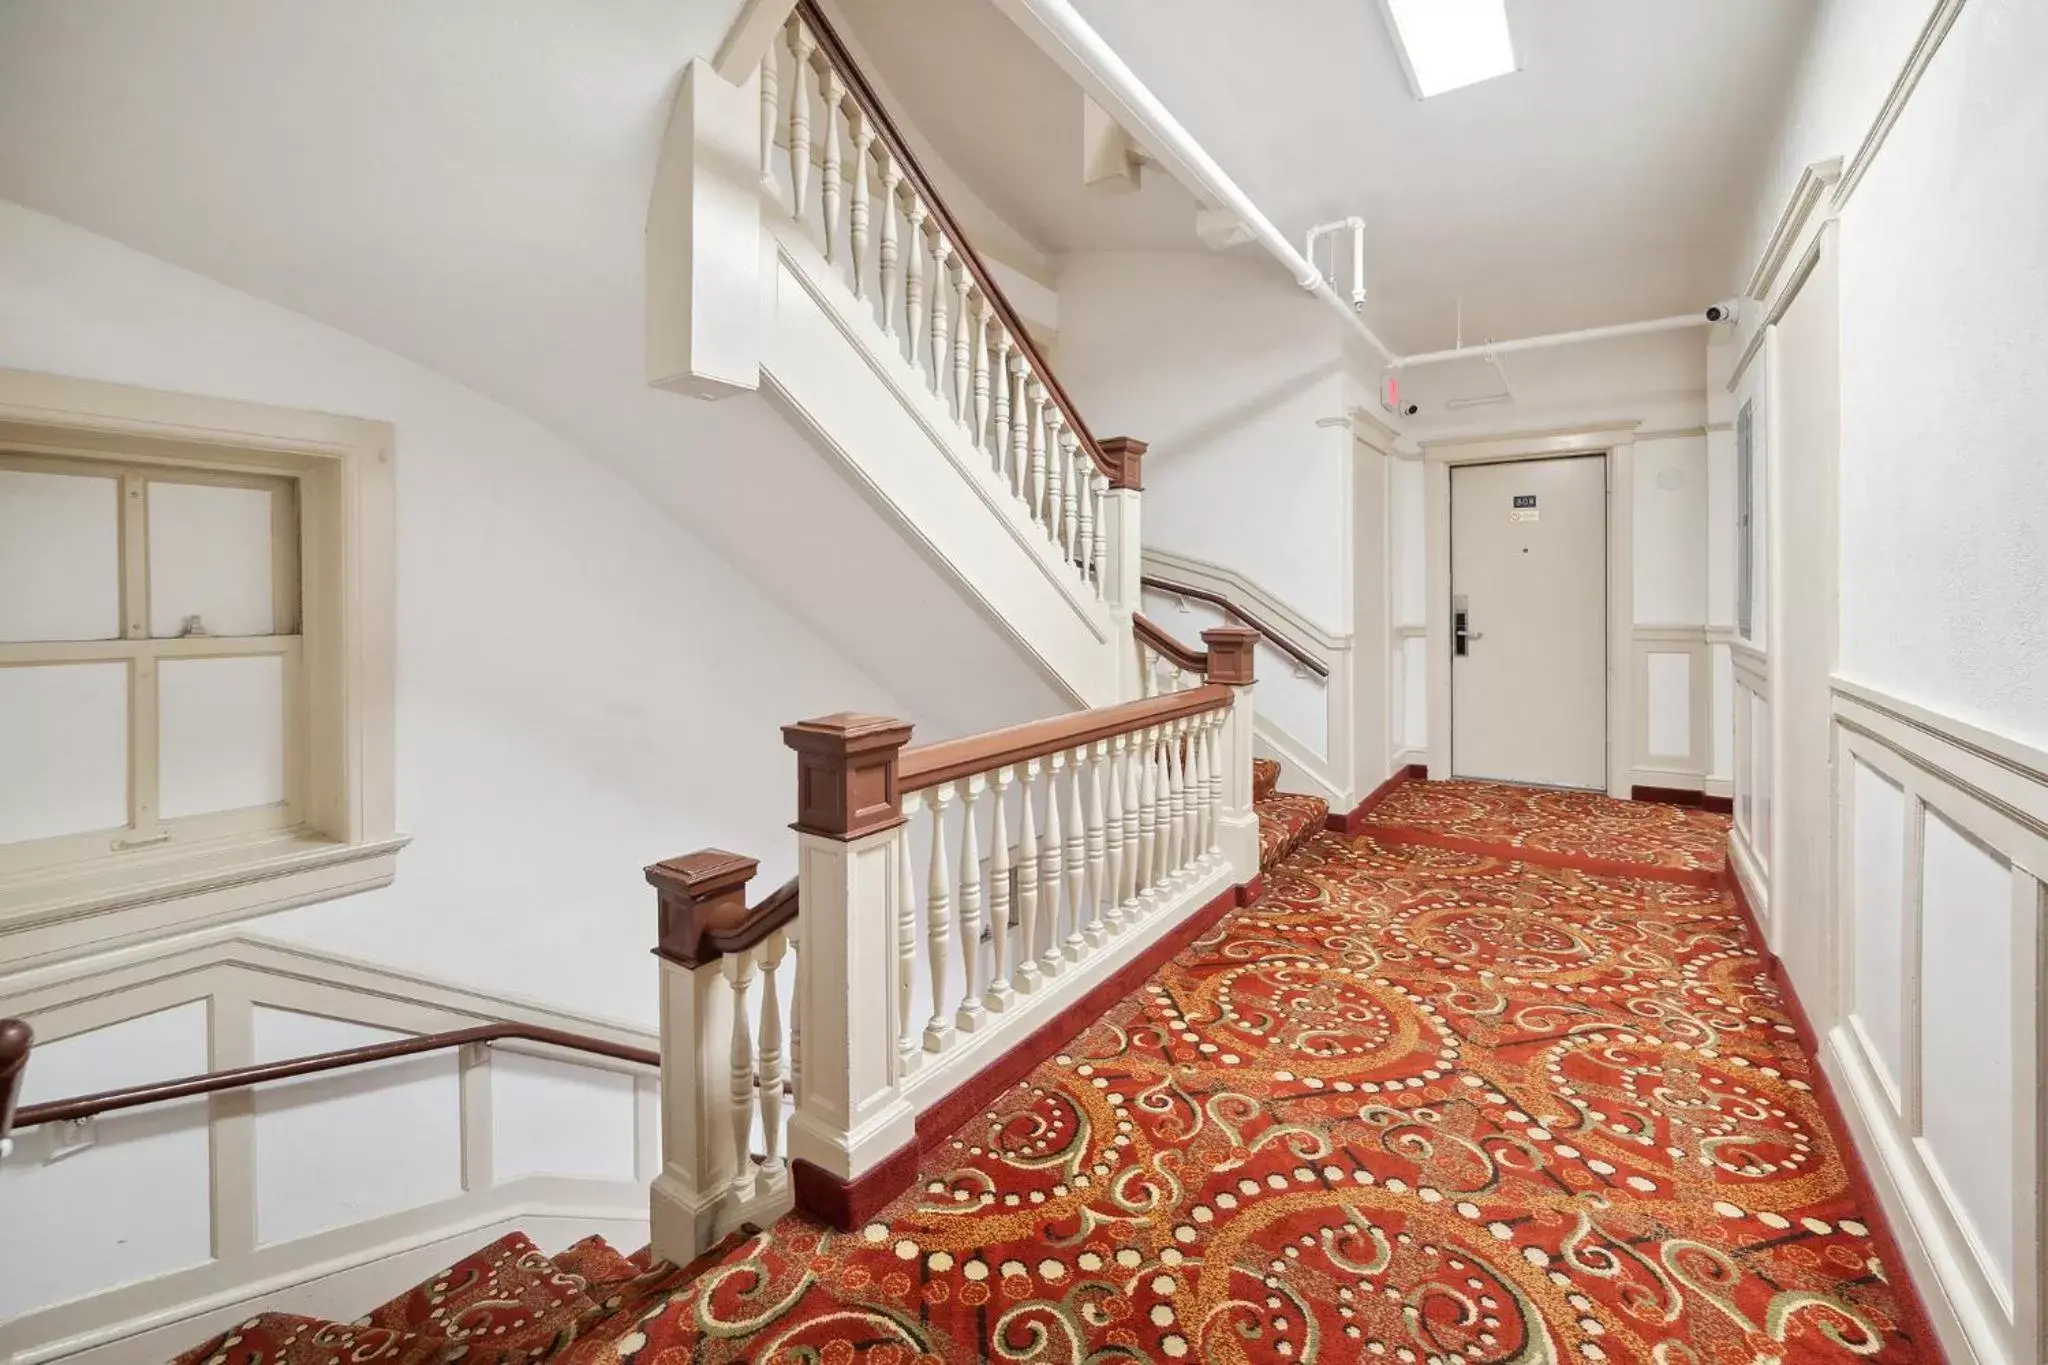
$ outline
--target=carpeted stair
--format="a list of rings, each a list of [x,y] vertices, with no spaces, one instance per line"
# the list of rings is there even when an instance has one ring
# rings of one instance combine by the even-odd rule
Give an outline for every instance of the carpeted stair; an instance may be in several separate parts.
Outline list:
[[[516,1365],[557,1357],[579,1340],[609,1334],[601,1330],[618,1320],[630,1321],[687,1284],[694,1269],[651,1261],[646,1250],[625,1257],[600,1237],[588,1237],[550,1258],[523,1234],[514,1232],[481,1249],[350,1324],[279,1313],[264,1313],[178,1357],[173,1365],[334,1365],[436,1365],[456,1361]]]
[[[1260,830],[1260,867],[1263,872],[1290,856],[1326,825],[1328,802],[1314,796],[1279,792],[1277,786],[1281,770],[1279,761],[1268,758],[1253,758],[1253,785],[1254,807]]]

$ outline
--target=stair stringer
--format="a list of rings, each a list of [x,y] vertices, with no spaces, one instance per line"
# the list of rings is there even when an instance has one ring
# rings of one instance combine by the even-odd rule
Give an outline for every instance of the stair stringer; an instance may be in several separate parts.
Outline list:
[[[1122,665],[1129,639],[1128,607],[1121,612],[1097,594],[1024,511],[986,453],[972,446],[964,426],[875,322],[869,304],[854,297],[809,239],[793,225],[764,225],[761,392],[939,571],[953,579],[970,602],[1081,707],[1105,706],[1123,699]],[[862,585],[832,584],[830,590],[858,590]]]

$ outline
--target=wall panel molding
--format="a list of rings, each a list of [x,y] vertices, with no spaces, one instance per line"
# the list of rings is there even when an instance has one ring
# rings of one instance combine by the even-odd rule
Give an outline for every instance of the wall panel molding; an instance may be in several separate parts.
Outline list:
[[[1951,1360],[2017,1365],[2048,1358],[2041,1305],[2048,1288],[2039,1246],[2047,1225],[2039,1128],[2045,1033],[2041,994],[2048,911],[2048,753],[1837,675],[1831,689],[1835,736],[1836,952],[1843,1007],[1825,1042],[1822,1063],[1848,1102],[1846,1115]],[[1859,980],[1859,924],[1867,935],[1881,916],[1894,916],[1902,963]],[[1874,819],[1858,811],[1858,771],[1867,769],[1900,794]],[[1855,869],[1897,857],[1900,882],[1869,892]],[[1890,1076],[1878,1043],[1895,1013],[1903,1064]]]

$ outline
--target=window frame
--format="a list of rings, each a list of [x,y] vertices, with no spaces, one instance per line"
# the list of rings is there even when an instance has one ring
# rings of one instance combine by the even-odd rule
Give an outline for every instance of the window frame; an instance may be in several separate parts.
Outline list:
[[[281,636],[149,638],[146,604],[138,623],[126,588],[134,582],[132,518],[123,516],[123,639],[34,645],[34,649],[92,658],[287,653],[287,688],[301,699],[286,711],[302,728],[285,742],[287,821],[279,822],[276,807],[179,817],[192,836],[116,851],[105,832],[57,838],[100,842],[103,852],[62,862],[0,859],[0,960],[23,964],[166,936],[192,928],[389,884],[404,837],[395,830],[395,617],[393,432],[385,422],[20,371],[0,369],[0,459],[24,454],[51,471],[60,463],[123,478],[122,497],[149,478],[273,487],[288,480],[295,504],[298,614],[295,642],[280,650]],[[145,742],[132,720],[139,688],[131,687],[130,759]]]

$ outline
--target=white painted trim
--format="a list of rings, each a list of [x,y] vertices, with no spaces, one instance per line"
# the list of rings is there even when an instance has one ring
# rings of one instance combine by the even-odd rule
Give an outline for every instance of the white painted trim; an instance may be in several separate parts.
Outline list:
[[[1431,779],[1451,778],[1450,531],[1450,469],[1457,465],[1597,454],[1606,457],[1607,511],[1606,669],[1608,682],[1606,766],[1608,795],[1628,799],[1636,750],[1637,711],[1633,644],[1634,516],[1633,482],[1634,446],[1639,420],[1591,423],[1576,428],[1452,437],[1421,442],[1425,463],[1425,531],[1429,762]]]
[[[1836,676],[1830,686],[1838,772],[1833,835],[1837,843],[1836,966],[1849,1012],[1830,1030],[1822,1062],[1842,1095],[1852,1136],[1862,1153],[1950,1360],[2018,1365],[2043,1359],[2048,1347],[2041,1306],[2048,1284],[2040,1249],[2048,1223],[2048,1174],[2039,1140],[2044,1056],[2048,1058],[2048,1016],[2043,1013],[2044,950],[2048,950],[2048,752]],[[1919,960],[1928,929],[1921,918],[1922,823],[1931,812],[2007,866],[2011,888],[2013,1035],[2013,1095],[2014,1291],[2010,1295],[1989,1275],[1976,1237],[1923,1134],[1922,1020],[1927,1006]],[[1881,984],[1898,991],[1906,1065],[1895,1095],[1863,1039],[1854,971],[1853,932],[1858,916],[1853,878],[1857,818],[1848,775],[1857,763],[1866,764],[1903,789],[1905,876],[1901,889],[1903,979]]]
[[[252,1106],[247,1092],[213,1105],[208,1122],[214,1141],[212,1209],[216,1255],[211,1261],[28,1312],[0,1325],[0,1357],[21,1365],[90,1353],[94,1365],[161,1360],[203,1337],[217,1317],[232,1321],[268,1306],[304,1311],[312,1284],[422,1249],[427,1261],[382,1293],[394,1292],[444,1262],[452,1239],[465,1239],[455,1255],[473,1249],[481,1229],[542,1219],[569,1220],[579,1230],[597,1222],[636,1236],[648,1219],[641,1089],[658,1084],[656,1073],[634,1063],[508,1041],[461,1061],[464,1192],[452,1198],[272,1245],[257,1244]],[[41,1043],[54,1042],[196,1000],[207,1001],[211,1018],[211,1067],[252,1063],[250,1019],[257,1008],[289,1010],[405,1033],[437,1032],[498,1020],[566,1030],[657,1051],[653,1031],[229,930],[184,937],[173,946],[145,943],[97,956],[37,967],[0,978],[0,1015],[27,1018]],[[490,1168],[489,1055],[492,1049],[529,1054],[636,1077],[635,1175],[627,1181],[539,1175],[494,1183]],[[367,1293],[335,1308],[351,1318],[381,1298]],[[35,1129],[17,1144],[16,1160],[25,1160]]]
[[[1907,105],[1919,82],[1963,8],[1964,0],[1936,0],[1927,20],[1871,124],[1845,168],[1834,192],[1832,206],[1837,215],[1850,199]]]
[[[384,422],[15,370],[0,370],[0,441],[19,449],[86,460],[278,476],[296,481],[301,535],[300,586],[305,609],[299,648],[305,742],[293,767],[304,785],[304,822],[285,834],[211,842],[27,870],[0,879],[0,956],[15,964],[190,928],[387,884],[404,841],[395,830],[395,502],[393,429]]]
[[[1688,748],[1685,754],[1655,754],[1650,747],[1649,705],[1636,707],[1634,765],[1630,784],[1703,790],[1712,760],[1711,703],[1712,663],[1706,628],[1698,625],[1637,625],[1633,627],[1631,644],[1636,697],[1647,699],[1649,686],[1649,659],[1652,654],[1683,654],[1690,659],[1688,686]]]
[[[1757,301],[1769,298],[1779,272],[1804,233],[1808,220],[1830,188],[1841,180],[1843,167],[1842,159],[1838,156],[1810,163],[1802,169],[1786,199],[1775,227],[1765,245],[1744,292],[1746,297]]]
[[[1210,590],[1246,605],[1288,631],[1295,643],[1302,644],[1327,665],[1330,653],[1352,649],[1355,640],[1349,631],[1333,631],[1308,617],[1255,580],[1234,569],[1196,556],[1148,545],[1143,550],[1144,570]]]

